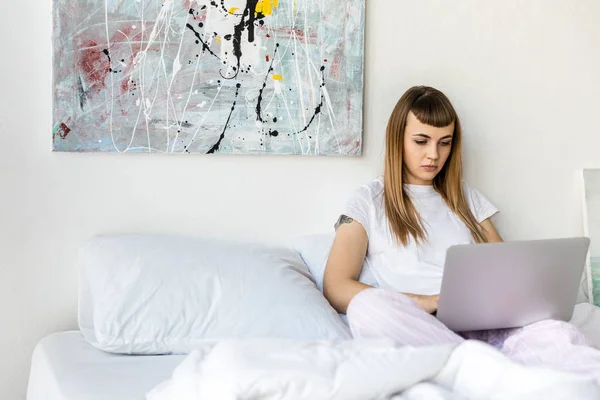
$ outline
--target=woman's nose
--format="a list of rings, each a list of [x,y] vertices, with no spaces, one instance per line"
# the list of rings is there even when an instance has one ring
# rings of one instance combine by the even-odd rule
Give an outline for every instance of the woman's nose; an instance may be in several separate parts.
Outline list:
[[[436,145],[432,145],[428,150],[427,157],[432,160],[437,160],[439,157],[439,153],[438,149]]]

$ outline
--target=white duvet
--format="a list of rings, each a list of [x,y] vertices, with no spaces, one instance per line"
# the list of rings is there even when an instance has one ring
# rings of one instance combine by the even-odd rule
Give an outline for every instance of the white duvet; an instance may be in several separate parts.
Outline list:
[[[362,341],[358,340],[334,343],[260,339],[250,340],[226,341],[195,350],[174,371],[172,379],[159,385],[147,395],[147,400],[195,400],[308,399],[312,400],[395,399],[529,399],[600,399],[600,389],[593,379],[539,367],[526,367],[511,361],[494,348],[481,342],[467,341],[457,346],[413,347],[395,345],[391,342],[383,340]]]

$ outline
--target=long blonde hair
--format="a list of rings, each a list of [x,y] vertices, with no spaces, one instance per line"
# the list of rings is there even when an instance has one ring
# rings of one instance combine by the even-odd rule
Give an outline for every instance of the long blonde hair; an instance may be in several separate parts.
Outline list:
[[[436,127],[445,127],[454,123],[454,130],[450,154],[442,169],[433,180],[433,187],[442,197],[450,209],[458,216],[471,232],[475,242],[481,243],[486,241],[481,228],[471,211],[463,190],[462,157],[462,135],[461,124],[454,108],[448,98],[439,90],[424,86],[411,87],[400,99],[391,114],[387,127],[384,180],[384,198],[386,214],[392,234],[398,242],[406,246],[412,237],[417,243],[426,241],[426,232],[421,219],[404,187],[405,177],[405,170],[403,155],[405,129],[409,112],[412,112],[421,123]]]

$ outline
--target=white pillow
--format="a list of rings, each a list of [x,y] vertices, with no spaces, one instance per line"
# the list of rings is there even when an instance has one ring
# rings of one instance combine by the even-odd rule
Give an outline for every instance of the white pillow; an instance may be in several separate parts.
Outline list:
[[[341,340],[351,338],[348,329],[316,287],[299,255],[291,249],[278,248],[188,237],[141,235],[95,237],[80,251],[80,301],[79,318],[80,328],[88,341],[97,348],[111,352],[133,354],[154,354],[187,353],[200,344],[221,339],[266,337],[311,340]]]
[[[307,266],[315,281],[319,290],[323,291],[323,281],[324,273],[329,253],[334,240],[335,234],[319,234],[302,236],[294,239],[292,246],[301,256]],[[375,287],[379,286],[367,263],[365,261],[359,277],[359,282]]]

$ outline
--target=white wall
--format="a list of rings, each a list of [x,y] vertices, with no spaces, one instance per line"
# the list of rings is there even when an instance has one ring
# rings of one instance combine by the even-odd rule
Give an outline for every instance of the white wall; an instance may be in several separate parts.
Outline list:
[[[497,225],[507,239],[544,238],[582,234],[581,168],[600,166],[600,71],[600,2],[593,0],[504,0],[500,1],[458,0],[372,0],[368,2],[366,52],[365,152],[362,158],[235,157],[62,154],[51,153],[51,2],[2,1],[0,5],[0,89],[0,256],[0,399],[24,398],[30,354],[38,339],[51,332],[76,328],[76,273],[73,262],[77,247],[93,234],[131,231],[192,233],[266,241],[283,241],[299,234],[328,231],[349,191],[380,172],[385,124],[390,111],[402,92],[415,83],[433,85],[447,93],[461,115],[465,130],[467,178],[503,210]]]

